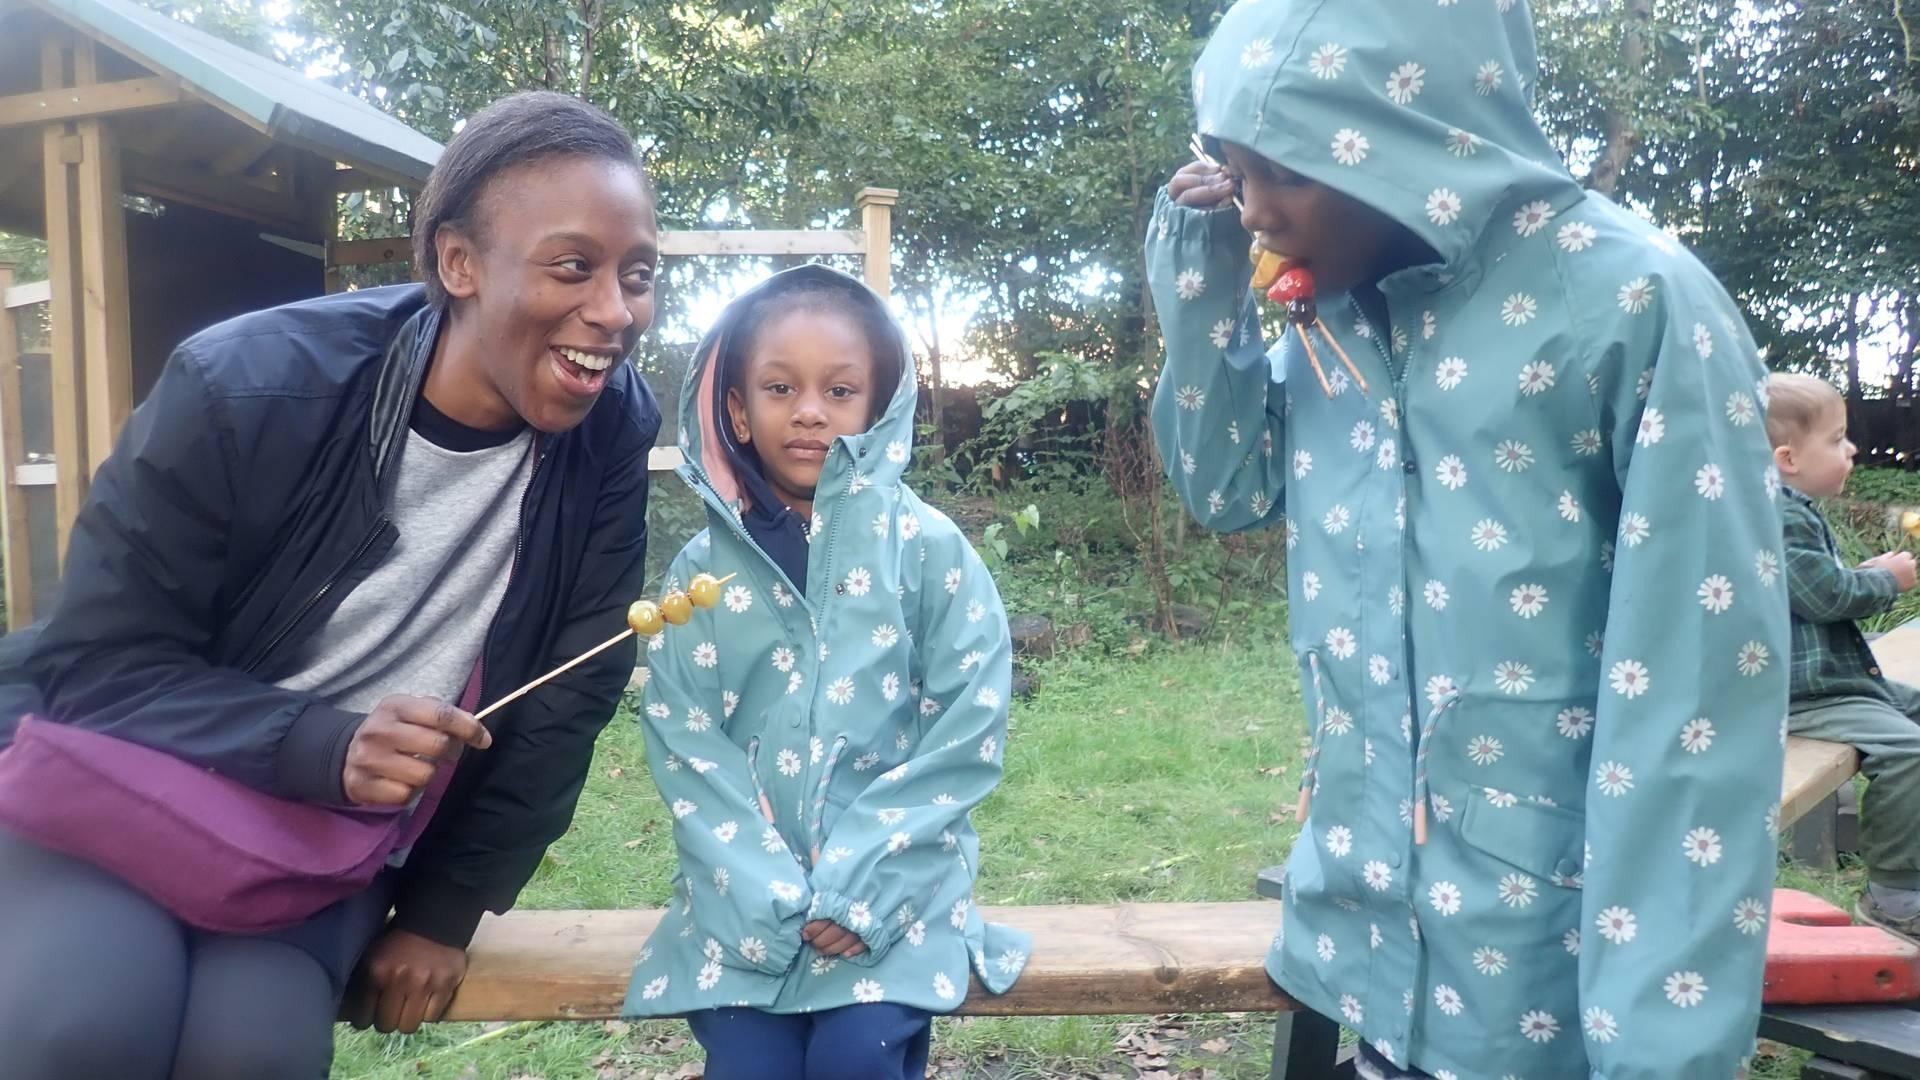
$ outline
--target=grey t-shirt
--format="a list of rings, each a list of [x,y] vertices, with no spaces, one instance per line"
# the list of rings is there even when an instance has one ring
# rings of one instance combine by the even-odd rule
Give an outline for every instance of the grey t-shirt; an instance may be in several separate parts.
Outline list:
[[[366,713],[387,694],[404,693],[456,703],[466,685],[508,581],[518,533],[520,504],[533,469],[532,434],[526,429],[502,444],[465,451],[448,449],[409,429],[392,477],[388,508],[399,535],[394,547],[363,583],[353,590],[284,668],[277,686],[311,692],[338,708]]]

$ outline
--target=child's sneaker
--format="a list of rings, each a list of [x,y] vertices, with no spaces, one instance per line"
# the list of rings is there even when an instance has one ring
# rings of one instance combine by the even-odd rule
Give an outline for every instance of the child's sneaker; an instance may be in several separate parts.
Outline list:
[[[1854,909],[1854,916],[1857,921],[1872,924],[1902,937],[1911,943],[1920,945],[1920,914],[1904,918],[1896,918],[1886,913],[1873,898],[1870,890],[1865,890],[1861,895]]]

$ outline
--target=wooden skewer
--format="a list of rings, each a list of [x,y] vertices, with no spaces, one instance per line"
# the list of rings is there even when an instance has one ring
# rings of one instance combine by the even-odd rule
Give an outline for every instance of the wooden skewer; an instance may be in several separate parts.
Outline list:
[[[1223,165],[1206,152],[1200,137],[1197,133],[1190,133],[1190,147],[1198,161],[1216,168],[1224,169]],[[1244,211],[1244,203],[1239,195],[1235,194],[1232,199],[1237,209]]]
[[[533,680],[475,714],[475,720],[482,720],[502,707],[592,657],[619,643],[636,632],[629,628],[560,666]],[[723,585],[738,575],[737,571],[717,580],[716,586]]]
[[[1311,366],[1326,396],[1330,398],[1334,396],[1331,386],[1318,359],[1310,338],[1303,324],[1299,323],[1291,323],[1297,332],[1306,352]]]
[[[1355,380],[1359,388],[1364,394],[1367,390],[1367,383],[1349,356],[1322,320],[1316,315],[1314,324],[1321,332]]]
[[[629,628],[570,661],[524,685],[475,714],[475,720],[482,720],[505,705],[519,698],[532,690],[594,656],[633,635],[634,631]]]

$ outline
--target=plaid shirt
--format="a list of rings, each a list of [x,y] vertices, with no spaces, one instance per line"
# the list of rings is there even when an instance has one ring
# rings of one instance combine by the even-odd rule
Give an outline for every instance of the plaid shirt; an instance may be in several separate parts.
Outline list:
[[[1854,695],[1888,698],[1880,666],[1855,621],[1889,610],[1900,594],[1892,572],[1882,569],[1859,569],[1846,567],[1831,529],[1812,500],[1792,488],[1783,488],[1785,567],[1791,611],[1792,647],[1790,694],[1791,700]]]

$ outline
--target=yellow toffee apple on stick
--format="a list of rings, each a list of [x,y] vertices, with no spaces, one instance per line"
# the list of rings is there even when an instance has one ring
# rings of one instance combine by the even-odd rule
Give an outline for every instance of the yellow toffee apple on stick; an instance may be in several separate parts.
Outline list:
[[[665,624],[683,625],[690,620],[693,606],[712,608],[719,600],[721,587],[735,575],[717,579],[704,573],[694,577],[689,594],[676,590],[669,593],[657,604],[648,600],[638,600],[627,611],[628,628],[555,669],[535,679],[475,714],[475,719],[483,719],[503,706],[592,657],[633,635],[652,636],[663,631]]]

